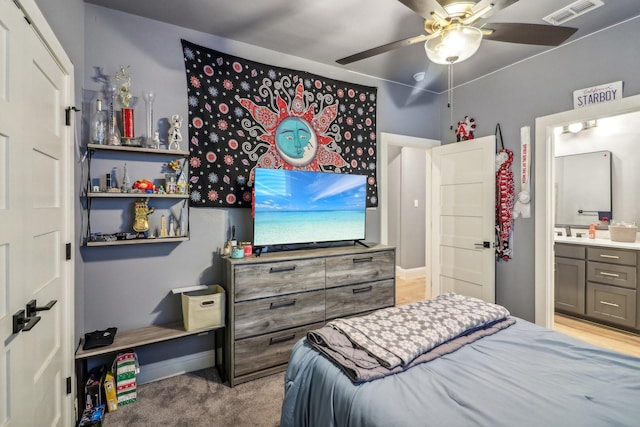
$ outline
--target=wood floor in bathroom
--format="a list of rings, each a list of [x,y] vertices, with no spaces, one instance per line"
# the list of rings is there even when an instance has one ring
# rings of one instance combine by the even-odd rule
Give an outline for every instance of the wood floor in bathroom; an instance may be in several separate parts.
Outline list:
[[[595,345],[638,357],[640,357],[640,335],[607,327],[602,325],[558,314],[556,314],[554,329],[559,332],[590,343]],[[422,300],[430,296],[425,293],[425,278],[404,279],[396,277],[396,305],[400,305]]]

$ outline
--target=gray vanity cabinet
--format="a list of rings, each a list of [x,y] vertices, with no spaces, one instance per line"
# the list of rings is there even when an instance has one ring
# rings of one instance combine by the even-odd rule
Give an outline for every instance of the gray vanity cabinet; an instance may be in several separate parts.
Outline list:
[[[585,313],[585,247],[571,244],[563,244],[555,243],[555,294],[554,301],[556,310],[561,312],[584,315]]]
[[[590,317],[632,328],[636,326],[637,276],[637,251],[595,247],[588,247],[587,252],[587,301],[586,314]]]

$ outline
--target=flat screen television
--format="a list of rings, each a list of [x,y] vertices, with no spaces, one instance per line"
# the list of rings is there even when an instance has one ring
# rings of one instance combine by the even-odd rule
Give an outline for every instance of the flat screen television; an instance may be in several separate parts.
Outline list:
[[[367,176],[361,175],[261,168],[257,168],[255,172],[254,187],[254,246],[258,247],[282,245],[320,243],[361,240],[365,238],[366,196]]]

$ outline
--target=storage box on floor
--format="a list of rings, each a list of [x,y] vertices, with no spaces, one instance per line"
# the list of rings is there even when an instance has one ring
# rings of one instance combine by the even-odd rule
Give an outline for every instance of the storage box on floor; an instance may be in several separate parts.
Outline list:
[[[189,287],[173,289],[174,294],[181,294],[182,311],[184,327],[186,331],[192,331],[205,328],[220,326],[224,326],[225,320],[225,291],[223,287],[219,285],[201,285]]]

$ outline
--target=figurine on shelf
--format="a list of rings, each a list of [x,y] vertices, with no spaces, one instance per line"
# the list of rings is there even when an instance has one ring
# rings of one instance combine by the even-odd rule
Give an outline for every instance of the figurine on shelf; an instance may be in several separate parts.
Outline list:
[[[132,186],[130,178],[128,174],[127,168],[127,164],[125,162],[124,167],[124,169],[122,185],[122,192],[128,193],[132,191]]]
[[[171,126],[169,131],[168,140],[169,143],[168,148],[170,150],[180,150],[180,142],[182,141],[182,137],[180,129],[181,128],[183,119],[180,115],[172,115],[170,121]]]
[[[165,215],[162,215],[161,219],[159,235],[158,237],[163,238],[169,237],[168,236],[166,219]]]
[[[152,144],[149,148],[158,149],[160,148],[160,144],[159,131],[155,130],[157,131],[154,131],[153,139],[153,143]]]
[[[171,219],[170,217],[169,234],[168,232],[169,237],[174,237],[176,236],[175,227],[175,222],[173,216]]]
[[[149,225],[148,216],[154,212],[155,208],[148,206],[148,199],[135,202],[135,217],[133,226],[133,230],[139,233],[145,232],[149,230]]]

